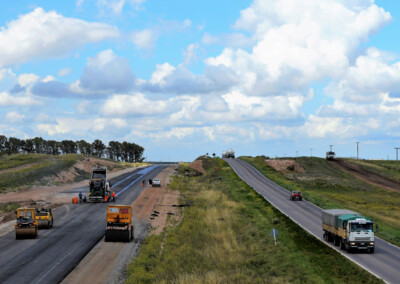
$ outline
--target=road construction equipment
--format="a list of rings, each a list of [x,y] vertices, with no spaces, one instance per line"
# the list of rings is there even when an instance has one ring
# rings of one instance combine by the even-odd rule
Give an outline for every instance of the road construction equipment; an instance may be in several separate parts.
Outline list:
[[[54,219],[52,209],[50,208],[39,208],[41,209],[37,209],[36,215],[36,219],[38,223],[38,228],[52,228],[53,226]]]
[[[36,209],[34,208],[28,208],[22,207],[24,208],[19,208],[15,211],[17,216],[17,221],[15,225],[15,235],[16,239],[31,238],[36,238],[36,237],[38,233],[38,224],[36,218]]]
[[[128,205],[109,205],[107,208],[107,223],[105,233],[105,242],[128,242],[133,239],[132,209],[132,206]]]
[[[104,197],[112,195],[110,193],[111,184],[107,181],[107,167],[103,166],[104,167],[97,167],[93,168],[92,177],[90,182],[89,183],[90,187],[89,198],[89,202],[104,202],[108,201],[109,199],[108,197],[106,201],[106,198]]]
[[[40,201],[36,201],[38,202],[35,202],[36,214],[36,218],[38,226],[39,229],[44,228],[52,228],[53,226],[54,219],[52,210],[51,206],[51,202]]]

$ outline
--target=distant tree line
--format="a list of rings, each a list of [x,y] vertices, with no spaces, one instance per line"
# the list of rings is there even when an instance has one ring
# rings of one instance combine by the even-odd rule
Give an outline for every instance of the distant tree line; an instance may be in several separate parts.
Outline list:
[[[140,162],[144,160],[143,156],[144,148],[134,143],[113,141],[109,142],[107,147],[101,140],[97,139],[92,143],[87,142],[84,140],[75,141],[69,140],[63,140],[60,142],[53,140],[46,140],[40,137],[36,137],[32,139],[28,139],[24,140],[13,137],[8,138],[4,135],[0,135],[0,154],[25,153],[35,153],[55,155],[66,154],[72,154],[70,153],[89,155],[104,158],[112,159],[117,161],[132,162]]]

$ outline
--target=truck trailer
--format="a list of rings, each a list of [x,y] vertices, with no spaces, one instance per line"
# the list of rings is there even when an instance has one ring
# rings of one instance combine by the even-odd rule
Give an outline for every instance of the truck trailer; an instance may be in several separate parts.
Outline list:
[[[336,246],[340,245],[341,249],[351,252],[357,250],[366,250],[370,253],[374,253],[375,244],[373,226],[373,222],[368,218],[362,216],[359,213],[344,209],[331,209],[327,210],[322,210],[322,225],[325,241],[332,242]]]

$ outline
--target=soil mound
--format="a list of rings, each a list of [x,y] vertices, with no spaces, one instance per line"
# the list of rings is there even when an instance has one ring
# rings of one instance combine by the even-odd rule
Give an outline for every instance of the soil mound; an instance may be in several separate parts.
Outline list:
[[[118,163],[110,161],[99,159],[92,157],[87,157],[76,163],[69,169],[61,172],[55,176],[47,178],[49,183],[57,184],[70,183],[82,179],[89,178],[92,172],[92,167],[103,166],[107,166],[107,172],[113,172],[122,168]]]
[[[264,161],[268,164],[268,165],[272,167],[276,170],[282,172],[294,172],[303,173],[305,172],[304,168],[303,168],[293,160],[282,160],[268,159]]]
[[[200,173],[205,174],[206,172],[204,168],[203,167],[203,161],[199,159],[197,160],[196,160],[189,164],[189,166],[190,168],[195,170]]]

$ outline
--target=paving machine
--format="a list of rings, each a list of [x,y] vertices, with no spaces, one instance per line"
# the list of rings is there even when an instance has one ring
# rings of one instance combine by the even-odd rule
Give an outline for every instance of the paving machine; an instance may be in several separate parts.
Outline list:
[[[111,196],[111,192],[110,190],[111,186],[109,182],[107,180],[107,167],[103,166],[105,167],[97,167],[93,168],[92,177],[90,182],[89,183],[90,188],[89,197],[89,202],[104,202],[109,201]]]
[[[38,233],[38,224],[36,218],[36,209],[34,208],[28,208],[22,207],[24,208],[19,208],[16,210],[17,220],[15,226],[15,235],[16,239],[32,238],[36,238],[36,237]]]
[[[132,206],[128,205],[109,205],[107,208],[107,222],[105,234],[105,242],[128,242],[133,239],[132,209]]]

